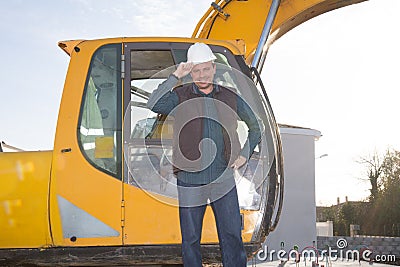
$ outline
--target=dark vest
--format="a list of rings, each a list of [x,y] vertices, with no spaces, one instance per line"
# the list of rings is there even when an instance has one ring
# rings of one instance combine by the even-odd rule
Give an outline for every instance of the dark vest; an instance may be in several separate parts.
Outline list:
[[[179,98],[179,104],[175,111],[174,118],[173,156],[174,170],[175,173],[182,169],[194,172],[199,171],[201,166],[200,149],[200,142],[203,138],[204,106],[204,98],[193,89],[193,84],[188,84],[174,89]],[[237,132],[238,121],[237,108],[237,95],[229,89],[218,85],[214,87],[214,96],[213,100],[217,111],[218,121],[222,126],[222,133],[224,144],[224,156],[229,167],[234,162],[239,155],[240,149],[240,144]]]

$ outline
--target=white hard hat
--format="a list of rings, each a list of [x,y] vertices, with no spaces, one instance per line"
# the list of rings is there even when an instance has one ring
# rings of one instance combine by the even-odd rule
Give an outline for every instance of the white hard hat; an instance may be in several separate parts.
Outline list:
[[[216,58],[209,46],[203,43],[196,43],[192,45],[191,45],[187,53],[187,62],[191,62],[194,64],[198,64],[215,60]]]

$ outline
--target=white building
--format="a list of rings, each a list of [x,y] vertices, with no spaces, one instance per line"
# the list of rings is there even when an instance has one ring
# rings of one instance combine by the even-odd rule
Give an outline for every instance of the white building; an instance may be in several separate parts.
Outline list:
[[[316,222],[317,236],[326,236],[328,237],[333,236],[333,221],[327,221],[325,222]]]
[[[316,226],[315,178],[315,142],[322,136],[319,131],[312,129],[286,125],[280,125],[280,130],[282,141],[284,160],[284,197],[281,216],[276,229],[270,233],[265,244],[270,252],[272,250],[278,251],[282,249],[288,252],[296,245],[300,251],[307,246],[316,246],[317,237]]]

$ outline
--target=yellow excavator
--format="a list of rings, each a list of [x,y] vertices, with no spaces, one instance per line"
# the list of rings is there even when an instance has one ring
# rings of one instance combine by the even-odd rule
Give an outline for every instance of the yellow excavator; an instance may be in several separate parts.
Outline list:
[[[303,22],[328,11],[364,1],[356,0],[221,0],[214,2],[198,23],[191,38],[156,38],[144,37],[65,41],[59,43],[59,47],[71,57],[61,100],[53,151],[0,153],[0,266],[30,265],[47,266],[102,266],[145,264],[181,264],[180,235],[176,188],[170,161],[171,147],[169,118],[162,119],[146,108],[147,100],[152,91],[174,71],[177,64],[186,61],[186,52],[190,45],[200,41],[209,45],[217,59],[216,77],[219,83],[235,88],[248,102],[261,120],[264,127],[263,141],[257,147],[244,170],[236,175],[242,221],[242,235],[249,258],[254,255],[278,222],[283,199],[283,162],[278,128],[260,74],[269,46],[282,35]],[[202,240],[204,262],[220,262],[219,244],[212,213],[208,208],[204,220]],[[239,136],[246,138],[246,126],[239,123]]]

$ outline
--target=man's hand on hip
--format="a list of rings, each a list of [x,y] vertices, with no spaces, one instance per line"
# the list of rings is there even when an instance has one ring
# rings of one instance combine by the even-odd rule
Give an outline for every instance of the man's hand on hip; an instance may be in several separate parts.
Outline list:
[[[234,169],[235,170],[236,170],[243,166],[246,162],[247,161],[246,158],[240,155],[239,156],[230,167]]]

